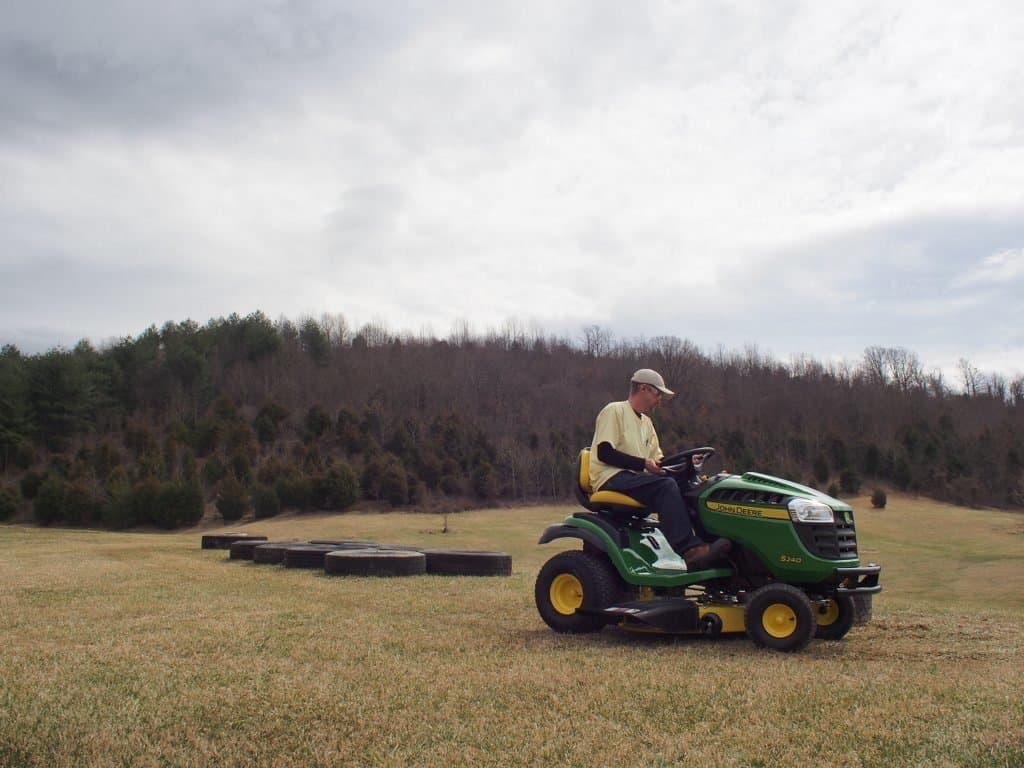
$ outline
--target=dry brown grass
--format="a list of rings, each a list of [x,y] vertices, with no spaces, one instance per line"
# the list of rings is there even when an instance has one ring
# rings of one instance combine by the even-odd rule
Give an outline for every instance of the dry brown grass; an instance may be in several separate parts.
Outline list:
[[[837,643],[816,642],[797,656],[758,651],[744,638],[714,641],[635,636],[612,630],[594,636],[568,637],[551,633],[536,615],[531,590],[540,563],[564,546],[534,544],[543,526],[572,510],[565,507],[470,512],[449,517],[452,533],[442,535],[440,517],[402,514],[289,517],[240,526],[276,538],[362,537],[383,541],[506,550],[515,558],[511,578],[355,579],[226,560],[226,552],[199,550],[199,531],[171,534],[117,534],[0,526],[0,766],[411,765],[722,766],[1019,766],[1024,763],[1024,539],[1021,515],[959,509],[892,495],[887,511],[871,511],[865,499],[854,500],[863,549],[882,564],[886,590],[875,602],[875,620]]]

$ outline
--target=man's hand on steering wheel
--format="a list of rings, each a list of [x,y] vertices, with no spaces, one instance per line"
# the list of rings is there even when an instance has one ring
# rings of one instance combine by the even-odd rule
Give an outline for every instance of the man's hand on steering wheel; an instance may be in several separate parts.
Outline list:
[[[661,467],[659,460],[648,458],[645,461],[645,470],[652,474],[661,475],[666,473],[666,470]]]
[[[677,453],[662,459],[660,464],[668,473],[678,474],[699,469],[703,462],[715,454],[715,448],[708,446],[704,446]]]

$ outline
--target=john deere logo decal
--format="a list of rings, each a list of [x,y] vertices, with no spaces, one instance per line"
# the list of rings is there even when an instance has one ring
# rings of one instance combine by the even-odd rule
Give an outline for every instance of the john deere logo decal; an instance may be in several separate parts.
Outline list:
[[[707,501],[707,509],[726,514],[749,517],[786,520],[790,519],[788,513],[784,510],[776,508],[766,508],[720,502],[716,501]]]

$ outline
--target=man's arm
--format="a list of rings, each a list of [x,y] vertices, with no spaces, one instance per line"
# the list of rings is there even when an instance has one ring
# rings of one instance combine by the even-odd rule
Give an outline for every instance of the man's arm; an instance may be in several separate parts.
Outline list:
[[[597,448],[597,456],[600,461],[608,465],[638,472],[644,471],[646,465],[644,458],[632,456],[628,454],[621,452],[614,448],[610,442],[600,442]]]

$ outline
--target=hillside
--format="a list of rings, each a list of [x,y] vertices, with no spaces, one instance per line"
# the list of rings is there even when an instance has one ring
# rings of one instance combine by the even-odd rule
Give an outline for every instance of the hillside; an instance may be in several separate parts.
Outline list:
[[[606,401],[624,398],[630,373],[638,367],[655,367],[680,394],[654,414],[663,447],[714,445],[732,472],[758,468],[849,496],[881,486],[972,506],[1014,507],[1024,505],[1024,381],[983,375],[964,361],[964,392],[955,393],[939,374],[926,374],[912,351],[871,347],[857,364],[824,364],[804,357],[784,365],[750,347],[742,353],[704,352],[690,341],[672,337],[616,342],[606,331],[590,326],[577,343],[510,324],[479,338],[464,330],[445,338],[396,336],[379,324],[351,330],[341,317],[272,322],[259,314],[168,324],[98,349],[84,343],[28,357],[8,345],[0,354],[0,518],[29,509],[39,522],[123,528],[145,523],[170,528],[194,523],[214,500],[226,520],[242,514],[272,515],[283,509],[345,509],[361,500],[399,507],[439,508],[568,498],[575,452],[590,441],[594,415]]]

